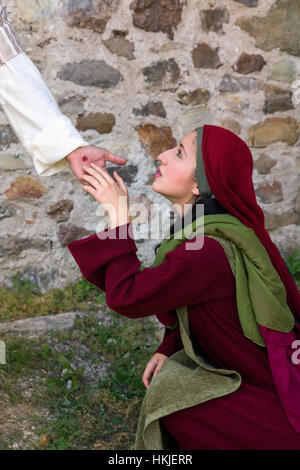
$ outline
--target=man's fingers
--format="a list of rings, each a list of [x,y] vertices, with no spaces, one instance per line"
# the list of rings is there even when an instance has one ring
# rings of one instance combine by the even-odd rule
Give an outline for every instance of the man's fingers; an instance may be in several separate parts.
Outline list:
[[[106,151],[104,155],[104,160],[107,160],[112,162],[113,163],[117,164],[122,165],[127,163],[127,160],[125,158],[117,156],[107,151]]]

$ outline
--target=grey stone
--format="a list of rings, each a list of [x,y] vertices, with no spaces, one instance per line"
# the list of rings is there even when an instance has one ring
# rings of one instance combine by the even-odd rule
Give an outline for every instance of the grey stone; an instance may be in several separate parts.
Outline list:
[[[43,292],[47,292],[51,289],[57,286],[57,279],[59,279],[61,275],[56,267],[51,267],[50,269],[48,268],[47,270],[42,268],[37,270],[38,285],[39,289]]]
[[[224,110],[243,115],[249,111],[249,97],[245,97],[245,100],[243,97],[239,96],[235,96],[231,94],[226,97],[225,95],[223,99],[224,106]]]
[[[16,275],[17,279],[21,281],[28,281],[34,286],[39,287],[38,277],[37,272],[37,268],[32,266],[28,266],[23,272],[17,272]]]
[[[58,228],[57,235],[60,242],[62,246],[66,246],[69,243],[78,239],[92,235],[96,234],[95,233],[94,231],[89,231],[83,228],[84,227],[79,227],[73,224],[61,224]]]
[[[82,100],[75,98],[71,98],[67,99],[61,98],[61,99],[58,103],[63,113],[73,115],[80,115],[84,113],[84,103]]]
[[[285,90],[273,85],[266,84],[264,88],[265,96],[265,100],[263,110],[264,113],[273,113],[277,111],[285,111],[291,109],[295,109],[292,100],[292,92],[288,90]]]
[[[116,69],[108,65],[105,61],[101,60],[100,61],[94,60],[96,61],[85,61],[78,63],[70,63],[64,66],[62,70],[56,74],[58,79],[71,81],[81,86],[93,86],[101,88],[109,88],[117,85],[117,84],[124,79],[120,72]]]
[[[4,154],[0,156],[0,169],[9,170],[14,170],[30,168],[31,166],[28,161],[28,160],[24,154]]]
[[[35,1],[31,0],[27,1],[18,0],[17,2],[18,14],[21,19],[26,23],[33,23],[42,20],[48,20],[51,18],[53,18],[55,6],[55,2],[48,0],[43,0]]]
[[[146,78],[145,77],[146,82],[151,83],[155,85],[161,85],[166,78],[169,82],[173,83],[177,81],[180,75],[180,69],[174,58],[167,60],[161,60],[146,67],[142,70],[143,74]]]
[[[62,13],[68,25],[72,27],[89,29],[98,33],[103,33],[107,23],[118,6],[119,4],[119,0],[61,0],[64,5]]]
[[[238,135],[239,135],[241,131],[241,127],[239,122],[234,119],[227,117],[221,121],[221,126],[229,130]]]
[[[218,47],[214,49],[207,43],[201,43],[196,46],[191,52],[194,65],[195,68],[208,68],[215,69],[219,68],[222,64],[219,57],[218,52],[219,48]]]
[[[111,53],[113,53],[119,56],[127,58],[128,60],[132,60],[135,59],[134,52],[134,43],[124,38],[124,35],[119,33],[115,31],[114,36],[108,39],[109,40],[104,40],[103,43]]]
[[[282,187],[281,183],[276,180],[275,179],[272,183],[266,182],[259,184],[257,189],[256,191],[256,195],[261,198],[262,202],[266,204],[271,203],[277,202],[281,202],[283,200],[283,196]]]
[[[82,116],[78,118],[76,126],[78,130],[86,131],[85,130],[93,129],[102,134],[108,133],[112,132],[112,130],[116,122],[115,117],[112,113],[90,113],[86,116]]]
[[[4,201],[0,203],[0,219],[7,217],[11,217],[16,215],[16,210],[15,206],[8,202],[8,201]]]
[[[268,79],[287,83],[291,83],[295,80],[297,72],[296,68],[295,63],[290,60],[285,58],[286,59],[283,59],[279,62],[271,66],[270,66],[269,70]]]
[[[242,77],[238,77],[238,82],[241,89],[241,90],[250,91],[257,91],[261,89],[262,87],[263,82],[262,81],[255,78],[256,77],[243,76]]]
[[[300,134],[299,129],[299,124],[297,120],[290,117],[285,118],[277,117],[268,117],[263,121],[253,126],[249,130],[249,146],[259,148],[265,147],[275,142],[279,142],[280,141],[285,142],[289,145],[292,145],[296,143],[298,139]]]
[[[277,0],[267,11],[266,16],[260,17],[261,16],[242,17],[237,20],[236,24],[255,38],[257,47],[265,51],[269,51],[278,48],[283,52],[297,56],[300,56],[300,4],[299,0]]]
[[[172,131],[170,127],[164,126],[159,127],[151,123],[147,123],[136,127],[136,130],[139,136],[141,144],[148,154],[154,159],[160,154],[168,149],[172,148],[176,146],[176,141],[172,135]]]
[[[215,8],[213,9],[202,10],[200,13],[202,19],[201,22],[202,29],[206,32],[212,31],[220,34],[224,34],[223,25],[225,23],[229,23],[229,11],[225,8]]]
[[[202,126],[205,124],[215,124],[215,116],[212,112],[210,108],[202,106],[198,107],[195,107],[179,114],[176,124],[180,126],[181,131],[182,135],[186,135],[194,129]]]
[[[42,316],[34,318],[30,318],[19,320],[12,322],[0,323],[0,331],[5,332],[10,332],[14,333],[23,332],[28,332],[33,337],[55,330],[60,330],[71,329],[74,325],[75,320],[78,318],[83,318],[85,314],[80,312],[66,312],[59,314]]]
[[[293,224],[299,224],[300,222],[300,214],[295,212],[288,212],[279,214],[274,214],[264,210],[265,222],[265,226],[266,230],[275,230],[275,229]]]
[[[250,91],[258,91],[262,86],[262,82],[254,77],[250,77],[244,76],[240,77],[236,77],[229,74],[225,74],[220,83],[218,89],[222,92],[227,92]]]
[[[157,102],[150,101],[150,102],[145,105],[142,105],[140,109],[136,108],[133,109],[133,113],[137,116],[141,115],[142,116],[156,115],[165,118],[166,116],[166,111],[161,101]]]
[[[58,222],[60,222],[68,220],[71,212],[73,208],[73,202],[70,200],[60,200],[55,204],[51,205],[46,211],[47,214],[52,218]]]
[[[295,200],[294,208],[295,212],[300,213],[300,191],[299,191],[297,196]]]
[[[25,250],[30,249],[35,249],[39,251],[50,251],[52,244],[50,240],[35,238],[37,239],[29,238],[21,238],[13,236],[0,236],[0,248],[4,256],[13,256],[11,255],[17,256]]]
[[[270,171],[272,167],[276,165],[277,161],[276,159],[273,159],[264,153],[261,153],[259,157],[255,162],[254,160],[253,168],[258,170],[257,171],[261,174],[268,174]]]
[[[222,79],[218,87],[218,89],[222,92],[236,92],[240,90],[239,84],[237,79],[235,77],[231,76],[228,74],[226,74]]]
[[[131,185],[135,180],[135,178],[138,172],[138,168],[137,166],[132,164],[130,165],[126,164],[125,166],[120,166],[116,167],[116,166],[106,168],[109,174],[113,177],[113,172],[116,171],[118,175],[122,178],[127,185]]]
[[[0,150],[6,149],[10,144],[14,143],[18,143],[18,140],[10,125],[0,125]]]
[[[240,3],[246,6],[251,7],[256,7],[258,4],[258,0],[234,0],[235,2]]]
[[[182,104],[187,105],[199,105],[206,104],[209,100],[211,95],[210,94],[209,90],[201,89],[203,88],[199,88],[189,92],[183,91],[179,92],[177,96],[177,101]]]
[[[266,63],[263,57],[259,54],[248,54],[244,52],[239,56],[239,57],[236,62],[233,66],[233,70],[239,73],[243,74],[247,74],[261,71],[264,66]]]
[[[88,10],[88,11],[92,10],[93,6],[93,4],[92,0],[61,0],[62,3],[68,7],[68,9],[69,13],[74,14],[79,10],[83,12]]]
[[[177,25],[180,21],[183,7],[183,2],[171,0],[166,1],[164,0],[133,0],[130,5],[130,8],[133,12],[133,22],[134,26],[141,28],[147,31],[154,32],[162,31],[166,33],[170,39],[173,39],[174,35],[173,29],[177,27]]]

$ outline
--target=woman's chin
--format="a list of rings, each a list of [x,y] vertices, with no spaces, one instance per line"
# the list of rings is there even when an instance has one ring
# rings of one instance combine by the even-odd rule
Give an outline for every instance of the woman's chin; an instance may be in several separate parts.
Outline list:
[[[152,187],[153,191],[158,192],[156,193],[160,193],[160,191],[155,187],[157,186],[156,183],[157,179],[155,179],[152,184]]]

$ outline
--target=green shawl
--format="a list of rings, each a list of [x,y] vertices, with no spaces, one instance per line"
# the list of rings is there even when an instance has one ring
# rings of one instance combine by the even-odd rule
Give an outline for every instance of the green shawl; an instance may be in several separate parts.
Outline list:
[[[153,266],[154,267],[163,262],[166,253],[174,249],[184,241],[198,235],[215,236],[228,240],[235,256],[235,271],[237,304],[240,322],[245,336],[260,346],[266,346],[257,324],[282,332],[290,332],[294,326],[294,318],[286,300],[286,290],[277,271],[270,260],[268,253],[253,230],[245,225],[237,218],[229,214],[214,214],[199,217],[181,231],[174,234],[169,239],[165,239],[159,248]]]
[[[252,229],[246,226],[234,216],[227,214],[214,214],[199,217],[190,224],[163,241],[157,252],[153,267],[164,261],[165,255],[186,240],[199,236],[208,236],[218,241],[224,249],[236,281],[236,291],[238,312],[241,326],[246,337],[262,347],[266,345],[256,323],[281,332],[288,332],[293,329],[294,319],[286,300],[286,291],[279,275],[270,260],[266,250]],[[168,358],[158,375],[153,378],[147,390],[142,404],[134,448],[138,450],[147,449],[172,449],[172,438],[160,424],[159,419],[169,414],[204,402],[216,398],[230,394],[237,390],[241,384],[241,376],[237,371],[221,369],[212,362],[190,338],[187,307],[182,307],[176,310],[178,317],[181,337],[184,348]]]

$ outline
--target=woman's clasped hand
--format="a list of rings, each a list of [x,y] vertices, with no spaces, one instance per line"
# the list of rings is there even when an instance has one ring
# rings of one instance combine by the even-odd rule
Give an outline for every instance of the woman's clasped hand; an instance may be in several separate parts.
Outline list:
[[[128,190],[123,179],[114,170],[114,176],[115,180],[110,176],[107,170],[91,163],[91,166],[85,166],[83,167],[86,173],[81,178],[85,183],[82,188],[93,196],[103,207],[107,211],[110,218],[110,228],[130,222],[129,213],[129,199]]]

